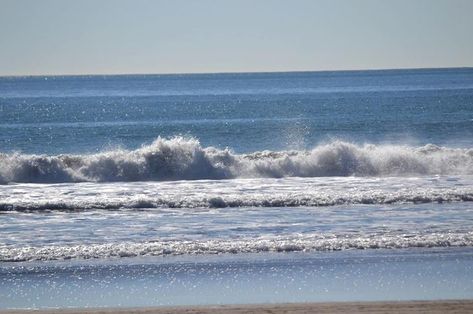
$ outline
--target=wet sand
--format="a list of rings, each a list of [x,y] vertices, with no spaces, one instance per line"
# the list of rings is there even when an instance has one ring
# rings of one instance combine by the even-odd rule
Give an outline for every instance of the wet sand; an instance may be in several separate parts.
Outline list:
[[[356,313],[429,313],[434,314],[439,313],[473,313],[473,300],[450,300],[446,301],[418,301],[396,302],[350,302],[316,303],[278,304],[248,305],[229,305],[207,306],[183,307],[132,308],[127,308],[75,309],[20,310],[0,310],[0,314],[18,314],[31,313],[44,314],[48,313],[65,314],[82,314],[87,313],[98,314],[121,313],[150,314],[189,314],[212,313],[242,314],[257,313],[271,313],[275,314],[284,313],[294,313],[298,314],[313,313],[333,313],[335,314]]]

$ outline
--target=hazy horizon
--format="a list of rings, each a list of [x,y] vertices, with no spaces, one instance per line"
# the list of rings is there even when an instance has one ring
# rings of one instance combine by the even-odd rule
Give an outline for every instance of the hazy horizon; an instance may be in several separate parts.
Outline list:
[[[109,0],[97,1],[86,0],[79,2],[51,0],[40,1],[22,0],[0,0],[0,46],[0,76],[72,75],[167,74],[324,71],[429,68],[457,68],[473,66],[473,42],[468,40],[473,24],[470,14],[473,10],[473,2],[462,0],[451,1],[437,0],[398,1],[394,2],[368,0],[356,1],[313,1],[301,0],[293,2],[277,1],[148,1]]]
[[[67,73],[53,74],[42,74],[20,75],[0,75],[0,77],[51,77],[74,76],[138,76],[142,75],[144,76],[163,75],[197,75],[226,74],[262,74],[269,73],[267,74],[278,73],[296,73],[341,72],[357,72],[380,71],[414,70],[427,70],[472,69],[473,66],[466,66],[464,67],[422,67],[414,68],[410,67],[400,68],[379,68],[359,69],[355,69],[317,70],[307,70],[267,71],[244,71],[200,72],[174,72],[152,73],[153,72],[145,73],[91,73],[71,74]]]

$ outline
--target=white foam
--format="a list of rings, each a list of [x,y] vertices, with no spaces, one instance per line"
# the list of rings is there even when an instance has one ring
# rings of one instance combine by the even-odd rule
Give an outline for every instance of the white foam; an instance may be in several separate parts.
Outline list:
[[[0,260],[8,261],[83,258],[99,258],[171,254],[238,253],[268,251],[341,250],[346,249],[461,246],[473,246],[473,235],[471,231],[471,203],[463,201],[473,201],[473,176],[423,176],[419,177],[354,177],[272,178],[217,180],[195,180],[98,183],[93,182],[50,184],[23,183],[0,186],[1,209],[6,210],[24,210],[33,212],[5,212],[1,215],[0,233],[4,236],[0,243]],[[370,204],[356,207],[350,204]]]
[[[270,178],[218,180],[162,181],[103,183],[24,184],[4,185],[0,190],[0,211],[74,210],[109,209],[176,208],[265,207],[328,206],[346,204],[391,204],[414,203],[434,203],[468,201],[473,201],[473,176],[451,177],[427,176],[423,177],[340,177],[286,178],[274,179]]]
[[[358,145],[341,141],[337,141],[306,151],[284,151],[278,152],[264,151],[247,154],[235,154],[229,149],[221,150],[211,147],[203,148],[196,138],[175,137],[170,139],[158,138],[152,143],[135,150],[117,150],[85,155],[63,155],[51,156],[18,154],[0,154],[0,183],[19,182],[43,183],[74,182],[91,182],[169,180],[249,178],[268,177],[274,178],[295,176],[302,177],[341,176],[385,176],[473,174],[473,149],[456,149],[436,146],[431,144],[421,147],[386,145]]]
[[[265,252],[330,251],[353,249],[394,249],[416,247],[460,247],[473,245],[473,232],[466,233],[434,234],[391,235],[355,237],[342,234],[336,235],[320,235],[298,236],[294,238],[278,236],[266,238],[230,239],[214,239],[202,241],[160,241],[137,243],[130,242],[124,243],[87,244],[63,246],[54,245],[39,247],[8,247],[0,248],[0,262],[11,262],[41,260],[54,260],[77,259],[105,258],[194,254],[251,253]]]

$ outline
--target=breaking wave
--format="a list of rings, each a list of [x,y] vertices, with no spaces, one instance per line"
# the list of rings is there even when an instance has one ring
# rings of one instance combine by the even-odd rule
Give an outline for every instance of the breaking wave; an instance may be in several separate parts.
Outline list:
[[[295,193],[290,193],[286,195],[277,195],[271,196],[265,195],[251,196],[237,195],[229,197],[223,197],[216,195],[210,195],[206,197],[174,198],[157,197],[120,199],[122,200],[93,199],[88,201],[77,201],[73,199],[29,201],[0,202],[0,212],[17,211],[31,212],[36,211],[76,211],[99,210],[128,210],[162,208],[227,208],[250,207],[320,207],[342,205],[375,205],[408,204],[442,203],[459,202],[473,202],[473,190],[466,188],[444,191],[422,190],[409,192],[403,191],[399,192],[385,193],[367,191],[365,193],[337,195],[317,194],[299,195]]]
[[[445,233],[392,235],[355,237],[342,234],[329,236],[315,235],[301,236],[297,238],[285,237],[239,239],[218,239],[202,241],[162,241],[138,243],[111,243],[74,245],[66,246],[54,245],[39,247],[22,247],[18,248],[8,247],[0,248],[0,262],[13,262],[43,260],[58,260],[126,257],[180,255],[189,254],[228,254],[270,252],[295,252],[334,251],[353,249],[393,249],[408,248],[461,247],[473,245],[473,233]]]
[[[85,155],[73,155],[67,154],[54,156],[0,153],[0,183],[20,182],[29,183],[90,182],[187,180],[275,177],[368,176],[446,175],[473,174],[473,149],[456,149],[436,146],[431,144],[421,147],[386,145],[359,145],[342,141],[336,141],[305,151],[263,151],[246,154],[235,154],[229,149],[222,150],[211,147],[202,147],[197,139],[178,137],[167,139],[158,137],[155,141],[136,150],[117,150]]]

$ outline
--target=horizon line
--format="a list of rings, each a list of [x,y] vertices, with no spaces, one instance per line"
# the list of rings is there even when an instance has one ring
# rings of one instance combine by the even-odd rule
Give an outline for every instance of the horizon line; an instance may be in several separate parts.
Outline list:
[[[1,78],[17,78],[40,77],[51,77],[96,76],[147,76],[160,75],[164,76],[181,75],[208,75],[231,74],[255,74],[300,73],[315,73],[338,72],[355,72],[384,71],[407,70],[436,70],[459,69],[473,69],[473,66],[459,66],[461,67],[453,66],[454,67],[446,66],[444,67],[410,67],[388,68],[378,68],[356,69],[347,69],[325,70],[297,70],[253,71],[232,71],[210,72],[165,72],[157,73],[149,72],[145,73],[141,72],[123,73],[98,73],[90,74],[92,73],[74,74],[24,74],[0,75]]]

